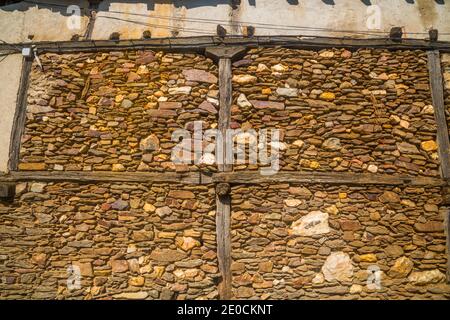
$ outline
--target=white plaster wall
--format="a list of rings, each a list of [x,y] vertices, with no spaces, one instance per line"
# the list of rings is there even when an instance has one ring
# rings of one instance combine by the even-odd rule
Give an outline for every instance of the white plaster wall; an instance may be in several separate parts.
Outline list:
[[[150,30],[153,37],[192,36],[215,34],[217,22],[227,28],[230,34],[240,35],[243,26],[248,25],[256,26],[256,35],[311,35],[363,37],[385,35],[392,26],[402,26],[408,37],[423,38],[427,35],[415,33],[426,33],[432,27],[439,29],[441,40],[450,40],[450,1],[420,0],[409,1],[401,0],[352,0],[241,0],[241,5],[233,11],[228,0],[106,0],[101,2],[93,30],[93,39],[108,39],[112,32],[119,32],[122,39],[140,39],[144,30]],[[88,22],[88,3],[84,0],[36,0],[36,1],[57,3],[58,7],[36,6],[24,2],[0,8],[0,39],[9,42],[18,42],[27,41],[29,35],[34,35],[33,40],[69,40],[74,33],[84,35]],[[65,8],[71,4],[79,5],[82,9],[81,26],[80,30],[70,30],[67,26],[68,15]],[[380,25],[368,28],[368,19],[375,17],[375,11],[379,13]],[[352,32],[336,32],[340,30],[344,30]]]
[[[408,38],[426,38],[429,28],[439,28],[441,40],[450,40],[450,1],[440,4],[433,0],[416,0],[412,3],[402,0],[367,0],[369,6],[359,0],[304,0],[300,1],[290,0],[241,0],[241,5],[235,10],[231,10],[230,1],[218,0],[204,0],[174,1],[166,0],[148,1],[130,0],[125,3],[108,0],[101,3],[97,21],[94,26],[93,39],[107,39],[112,32],[116,31],[120,33],[122,39],[141,38],[143,30],[151,30],[154,37],[213,35],[216,31],[216,25],[221,24],[228,30],[229,34],[240,35],[244,25],[255,25],[257,35],[307,35],[369,37],[386,36],[392,26],[402,26]],[[369,24],[378,16],[379,24]],[[344,30],[348,32],[336,32]]]
[[[22,65],[22,54],[14,54],[6,57],[0,64],[0,100],[1,98],[0,108],[0,171],[3,172],[7,171],[7,167],[9,155],[9,149],[13,120],[16,107],[17,95],[20,80]]]
[[[38,7],[29,3],[24,2],[0,7],[0,39],[7,42],[12,43],[24,42],[29,41],[29,35],[33,35],[33,41],[43,41],[70,40],[74,34],[84,35],[89,20],[88,17],[82,14],[80,16],[80,29],[70,29],[67,24],[68,19],[70,15],[66,14],[68,5],[79,5],[80,8],[87,7],[87,1],[69,1],[65,0],[61,1],[35,0],[37,1],[58,3],[57,7],[42,6]]]

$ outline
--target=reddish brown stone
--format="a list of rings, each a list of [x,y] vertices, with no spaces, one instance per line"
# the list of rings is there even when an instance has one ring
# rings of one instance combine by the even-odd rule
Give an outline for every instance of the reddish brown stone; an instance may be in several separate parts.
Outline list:
[[[211,73],[207,72],[203,70],[195,69],[187,69],[182,71],[182,73],[188,81],[204,82],[216,84],[218,80],[216,76]]]
[[[253,100],[248,101],[257,109],[265,109],[280,110],[284,110],[285,106],[284,107],[284,103],[278,102],[269,101]]]

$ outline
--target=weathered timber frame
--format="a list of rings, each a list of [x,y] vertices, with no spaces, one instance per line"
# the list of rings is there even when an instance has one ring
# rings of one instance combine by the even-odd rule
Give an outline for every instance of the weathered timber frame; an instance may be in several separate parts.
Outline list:
[[[0,44],[0,50],[14,50],[20,48],[29,47],[33,45],[37,47],[39,53],[46,52],[62,53],[79,52],[90,52],[145,49],[173,51],[181,51],[185,50],[190,51],[203,52],[205,49],[217,46],[240,47],[250,48],[253,47],[270,47],[277,46],[308,49],[341,48],[357,49],[360,48],[383,48],[395,50],[410,50],[414,49],[427,50],[439,50],[442,52],[450,52],[450,42],[446,41],[440,41],[432,42],[428,40],[416,39],[403,39],[399,42],[390,40],[389,38],[376,38],[360,39],[329,37],[293,36],[256,36],[252,37],[226,36],[225,38],[214,36],[198,36],[196,37],[164,38],[127,40],[93,40],[71,41],[61,41],[51,42],[47,41],[20,43],[12,45],[8,44]]]
[[[16,182],[27,181],[94,183],[108,182],[216,184],[216,223],[217,253],[221,282],[219,286],[219,299],[232,299],[231,246],[231,199],[230,192],[232,184],[292,183],[305,184],[347,185],[352,186],[383,185],[436,187],[442,187],[443,205],[450,206],[450,145],[445,111],[442,74],[440,63],[440,52],[450,52],[450,42],[404,39],[400,42],[384,39],[363,39],[286,36],[262,36],[249,38],[205,36],[201,37],[153,39],[141,40],[95,40],[29,43],[17,44],[14,48],[22,48],[35,45],[39,53],[51,52],[58,53],[93,52],[148,49],[181,52],[197,52],[211,57],[219,65],[219,112],[218,129],[224,135],[230,124],[232,99],[232,61],[245,53],[248,48],[278,46],[303,49],[346,48],[353,50],[360,48],[382,48],[392,50],[408,50],[419,49],[428,51],[428,65],[432,98],[436,123],[441,178],[363,173],[315,172],[280,172],[271,176],[262,176],[256,171],[247,171],[233,172],[232,157],[225,146],[219,160],[218,173],[191,172],[187,173],[159,172],[66,172],[42,171],[18,171],[20,140],[25,126],[27,90],[32,61],[24,58],[22,73],[10,144],[9,173],[0,174],[0,194],[9,195]],[[445,227],[447,238],[447,279],[450,283],[450,208],[445,209]],[[0,43],[0,50],[13,50],[10,45]]]
[[[24,57],[22,63],[22,69],[19,87],[18,91],[16,108],[13,120],[13,124],[11,134],[9,152],[8,170],[12,171],[18,169],[19,157],[21,142],[21,137],[24,129],[26,116],[27,96],[29,81],[30,74],[32,65],[32,59]]]

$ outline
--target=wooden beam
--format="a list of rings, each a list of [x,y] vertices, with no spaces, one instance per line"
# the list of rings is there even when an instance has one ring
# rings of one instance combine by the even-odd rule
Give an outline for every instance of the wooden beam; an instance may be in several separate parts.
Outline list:
[[[317,184],[327,184],[338,185],[342,184],[351,185],[399,185],[436,187],[445,186],[447,182],[439,178],[413,176],[361,173],[322,172],[308,172],[286,171],[281,171],[273,175],[268,176],[262,175],[257,171],[236,171],[234,172],[221,172],[214,174],[212,178],[213,182],[218,183],[222,182],[240,184],[284,183]]]
[[[223,300],[229,300],[232,296],[232,285],[231,262],[231,237],[230,233],[231,227],[231,198],[229,194],[227,195],[221,196],[216,193],[216,231],[217,253],[219,269],[221,273],[222,280],[219,285],[219,297]]]
[[[29,181],[60,182],[73,182],[86,183],[109,182],[125,182],[148,183],[170,183],[193,184],[207,184],[212,182],[211,176],[204,173],[196,172],[179,173],[173,172],[120,172],[98,171],[13,171],[8,174],[0,175],[0,183],[10,182]]]
[[[445,211],[446,216],[444,220],[445,221],[446,241],[447,265],[447,268],[446,273],[447,283],[449,283],[450,285],[450,208],[447,207]]]
[[[24,57],[23,59],[21,77],[17,97],[16,109],[14,115],[10,141],[9,152],[8,171],[17,170],[19,161],[20,148],[21,144],[21,137],[24,130],[26,117],[27,99],[27,94],[29,83],[29,79],[32,66],[32,60]]]
[[[430,84],[435,118],[437,126],[437,136],[439,159],[440,163],[441,175],[444,179],[448,179],[450,176],[450,149],[449,136],[445,111],[443,87],[440,56],[439,51],[435,50],[433,51],[428,51],[428,64]]]
[[[244,54],[246,50],[242,47],[222,47],[208,48],[204,53],[219,63],[219,105],[218,128],[220,136],[217,140],[217,145],[221,146],[222,152],[216,150],[216,156],[219,172],[229,172],[233,170],[232,136],[228,137],[227,131],[230,127],[231,117],[232,95],[232,60]],[[221,279],[219,286],[219,297],[223,300],[229,300],[232,296],[231,250],[231,228],[230,224],[231,218],[231,207],[230,186],[222,183],[216,185],[216,228],[217,254]]]
[[[232,171],[232,161],[233,157],[232,150],[229,150],[229,143],[227,143],[227,132],[230,127],[231,117],[232,94],[231,71],[231,58],[220,58],[219,63],[219,106],[218,129],[221,135],[221,139],[218,140],[222,147],[222,152],[217,152],[218,157],[218,171]]]
[[[394,50],[410,50],[414,49],[431,50],[450,51],[450,42],[446,41],[442,41],[432,42],[428,40],[414,39],[404,39],[400,42],[396,42],[387,38],[357,39],[353,38],[321,37],[294,35],[292,36],[256,36],[249,38],[237,36],[230,36],[223,38],[215,36],[182,37],[176,38],[164,38],[125,40],[93,40],[71,41],[61,41],[53,42],[47,41],[23,43],[18,43],[13,45],[7,44],[0,44],[0,50],[7,50],[14,49],[36,45],[39,52],[59,52],[57,53],[112,51],[135,49],[170,50],[180,50],[197,51],[214,46],[223,46],[264,47],[285,46],[285,47],[318,49],[327,48],[384,48]]]
[[[339,185],[337,184],[358,185],[394,185],[440,187],[447,187],[447,182],[441,178],[423,177],[419,177],[403,175],[374,174],[366,173],[317,172],[304,172],[282,171],[270,176],[259,175],[259,171],[244,171],[209,173],[199,172],[189,172],[185,173],[169,172],[121,172],[99,171],[13,171],[9,173],[0,175],[0,183],[5,183],[25,181],[38,181],[57,182],[61,181],[87,183],[104,182],[130,182],[147,183],[160,182],[194,184],[224,183],[241,184],[284,183],[323,184]]]

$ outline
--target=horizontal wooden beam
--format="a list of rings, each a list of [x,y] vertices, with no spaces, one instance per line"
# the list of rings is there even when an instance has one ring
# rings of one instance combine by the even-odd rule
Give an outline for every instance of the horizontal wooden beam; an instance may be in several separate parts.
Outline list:
[[[95,172],[91,171],[13,171],[8,174],[0,175],[0,183],[27,181],[65,182],[95,183],[98,182],[126,182],[149,183],[171,183],[194,184],[207,184],[212,182],[211,176],[203,173],[197,172],[180,173],[172,172],[107,172],[99,171]]]
[[[218,183],[222,182],[238,184],[284,183],[324,184],[332,184],[336,185],[340,184],[351,185],[399,185],[422,186],[444,186],[448,184],[445,180],[438,178],[401,175],[374,174],[364,173],[319,172],[291,172],[281,171],[273,175],[262,175],[257,171],[236,171],[234,172],[222,172],[214,174],[212,178],[213,182]]]
[[[422,186],[447,186],[447,181],[441,178],[409,176],[405,175],[392,175],[382,174],[360,173],[322,172],[299,172],[281,171],[273,175],[268,176],[262,175],[257,171],[242,171],[213,173],[193,172],[182,173],[170,172],[121,172],[87,171],[13,171],[9,173],[0,175],[0,183],[7,183],[25,181],[38,181],[57,182],[62,181],[86,183],[105,182],[129,182],[146,183],[161,182],[191,184],[225,183],[240,184],[285,183],[323,184],[370,185],[399,185]]]
[[[196,37],[164,38],[158,38],[141,40],[96,40],[64,41],[50,42],[48,41],[11,44],[0,44],[0,50],[20,49],[24,47],[36,46],[39,52],[57,52],[61,53],[80,52],[112,51],[134,49],[177,50],[199,51],[209,47],[218,46],[270,47],[279,46],[317,49],[324,48],[341,47],[350,48],[369,48],[408,49],[439,50],[444,51],[450,51],[450,42],[446,41],[431,42],[427,40],[415,39],[403,39],[399,42],[393,41],[387,38],[371,38],[365,39],[347,38],[300,36],[255,36],[250,38],[237,36],[230,36],[223,38],[215,36],[200,36]]]

